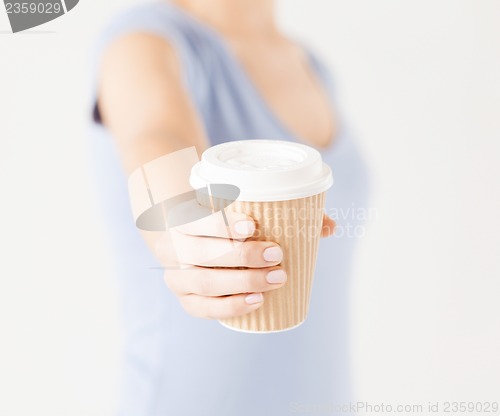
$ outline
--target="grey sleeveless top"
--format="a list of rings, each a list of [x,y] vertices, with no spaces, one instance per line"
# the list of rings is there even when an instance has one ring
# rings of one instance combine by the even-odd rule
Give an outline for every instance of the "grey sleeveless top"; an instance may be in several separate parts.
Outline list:
[[[96,183],[115,253],[116,282],[121,298],[124,334],[124,353],[118,416],[227,416],[286,415],[314,410],[316,414],[330,414],[335,405],[348,402],[351,397],[351,382],[349,366],[349,279],[356,241],[363,235],[361,210],[365,208],[368,188],[366,169],[354,142],[345,129],[330,148],[322,152],[324,160],[332,167],[335,183],[327,198],[327,211],[338,223],[337,235],[321,241],[309,315],[305,323],[293,331],[262,335],[238,333],[222,327],[218,322],[198,319],[187,315],[163,283],[163,273],[134,226],[128,202],[127,179],[123,173],[111,138],[100,122],[99,111],[95,108],[91,129],[92,160]],[[134,31],[152,32],[161,36],[175,47],[181,59],[185,86],[204,124],[206,133],[212,144],[231,140],[268,139],[299,141],[274,115],[235,57],[216,33],[177,7],[167,2],[142,4],[115,17],[101,36],[96,48],[93,78],[96,79],[100,57],[107,45],[119,35]],[[308,52],[309,62],[319,80],[329,92],[333,107],[337,107],[328,71],[312,53]]]

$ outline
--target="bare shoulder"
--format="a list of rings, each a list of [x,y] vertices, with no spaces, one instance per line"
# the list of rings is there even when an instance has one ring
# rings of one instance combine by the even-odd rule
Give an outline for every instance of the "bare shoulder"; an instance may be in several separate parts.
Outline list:
[[[139,164],[175,150],[193,145],[202,148],[206,146],[206,140],[200,118],[182,79],[181,64],[175,49],[166,39],[148,32],[134,32],[118,37],[110,43],[104,52],[99,73],[99,81],[97,103],[104,124],[116,139],[126,165],[131,169]]]
[[[168,68],[173,71],[179,68],[179,61],[173,47],[167,40],[156,34],[147,32],[131,32],[120,36],[115,39],[108,45],[103,54],[102,60],[101,71],[119,66],[121,71],[131,68],[147,68],[148,66],[161,63],[164,70]]]

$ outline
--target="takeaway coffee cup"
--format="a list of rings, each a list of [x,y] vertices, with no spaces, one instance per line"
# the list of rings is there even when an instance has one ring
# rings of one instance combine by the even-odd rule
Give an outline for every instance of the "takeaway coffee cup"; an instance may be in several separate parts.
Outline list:
[[[197,202],[213,209],[222,209],[244,213],[252,217],[256,223],[256,232],[250,240],[276,241],[284,251],[281,265],[288,275],[287,283],[281,288],[264,293],[264,304],[257,310],[248,314],[219,321],[226,327],[239,331],[262,333],[289,330],[303,323],[307,316],[323,217],[326,191],[334,184],[331,170],[322,160],[320,153],[311,147],[302,144],[273,140],[244,140],[225,143],[211,147],[204,152],[201,160],[191,170],[190,185],[197,190],[215,184],[228,184],[237,186],[240,191],[237,201],[217,200],[201,193]]]

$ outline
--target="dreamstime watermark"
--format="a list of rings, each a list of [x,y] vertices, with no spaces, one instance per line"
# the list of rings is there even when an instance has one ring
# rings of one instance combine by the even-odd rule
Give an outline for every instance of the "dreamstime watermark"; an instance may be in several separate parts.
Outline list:
[[[361,416],[398,414],[399,415],[406,414],[413,415],[422,414],[420,415],[448,414],[454,416],[458,414],[467,415],[489,414],[490,415],[498,414],[499,410],[499,402],[495,401],[431,401],[419,403],[399,403],[377,402],[359,401],[340,404],[328,403],[309,403],[309,404],[293,401],[289,403],[288,409],[291,414],[334,415],[356,415]]]
[[[75,7],[79,2],[79,0],[34,0],[28,1],[4,0],[5,10],[9,19],[12,31],[14,33],[26,30],[46,23],[60,17]]]

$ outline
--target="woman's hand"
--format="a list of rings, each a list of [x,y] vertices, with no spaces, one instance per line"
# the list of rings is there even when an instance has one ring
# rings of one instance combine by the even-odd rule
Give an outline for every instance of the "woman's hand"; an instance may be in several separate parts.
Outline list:
[[[285,272],[279,265],[283,257],[283,253],[279,245],[273,242],[247,241],[255,233],[255,224],[251,217],[241,213],[225,212],[229,226],[225,225],[221,212],[219,212],[171,230],[168,241],[163,240],[156,248],[156,253],[163,263],[172,266],[165,271],[164,278],[167,285],[177,297],[187,313],[193,316],[211,319],[219,319],[228,318],[249,313],[261,307],[265,297],[265,293],[283,286],[286,282],[287,277]],[[323,223],[322,236],[332,235],[335,223],[331,219],[325,216]]]
[[[324,214],[323,219],[322,229],[321,236],[322,238],[328,237],[334,234],[336,225],[335,221],[331,218],[328,215]]]
[[[198,113],[195,104],[184,88],[181,62],[174,47],[157,35],[137,32],[118,37],[107,49],[104,56],[100,75],[99,108],[104,124],[114,138],[126,173],[130,174],[145,163],[175,151],[195,145],[200,155],[210,144],[203,125],[203,119]],[[229,225],[227,230],[221,212],[164,233],[141,231],[148,245],[166,268],[165,281],[190,315],[208,318],[225,318],[248,313],[260,307],[267,292],[283,286],[286,281],[286,275],[280,267],[282,252],[277,243],[269,242],[243,241],[254,234],[255,224],[251,218],[243,214],[227,213]],[[325,218],[321,236],[327,236],[333,233],[334,221]],[[123,92],[126,88],[128,99],[123,100]]]

